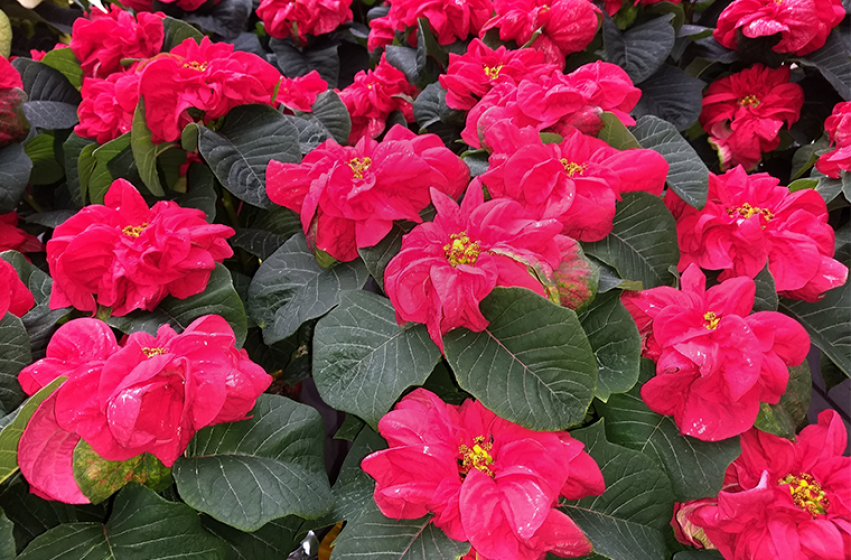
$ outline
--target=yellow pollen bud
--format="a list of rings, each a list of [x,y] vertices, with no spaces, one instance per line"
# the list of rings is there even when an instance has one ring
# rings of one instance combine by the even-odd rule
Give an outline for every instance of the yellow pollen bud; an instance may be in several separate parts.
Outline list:
[[[122,229],[123,234],[135,239],[139,237],[139,236],[145,229],[149,224],[147,223],[143,223],[139,226],[127,226]]]
[[[717,328],[720,321],[720,317],[716,316],[715,312],[709,311],[704,316],[705,322],[704,327],[710,330],[714,330]]]
[[[494,67],[484,66],[484,73],[490,80],[494,80],[498,79],[500,70],[505,66],[500,64],[500,65]]]
[[[474,446],[471,448],[464,444],[459,447],[459,471],[464,477],[472,469],[477,469],[493,478],[494,474],[490,467],[494,461],[493,457],[488,453],[492,448],[492,443],[486,442],[484,436],[479,436],[473,439]]]
[[[154,348],[150,347],[141,348],[143,354],[148,358],[157,355],[161,355],[167,353],[166,349],[159,347]]]
[[[370,168],[372,160],[368,157],[358,158],[357,157],[350,160],[348,164],[351,169],[353,173],[353,177],[357,179],[363,179],[365,171]]]
[[[190,68],[200,72],[206,71],[207,67],[207,62],[202,62],[193,61],[184,63],[183,68]]]
[[[460,233],[450,235],[450,242],[444,246],[445,256],[454,268],[460,264],[471,265],[475,264],[480,253],[481,249],[477,242],[471,242],[465,231]]]
[[[794,504],[803,510],[811,514],[814,520],[819,515],[825,515],[830,504],[828,499],[820,484],[816,482],[812,475],[806,473],[802,473],[797,476],[790,474],[783,478],[778,480],[777,485],[788,485]]]
[[[760,102],[758,98],[754,94],[749,94],[739,100],[740,106],[746,106],[755,107],[759,106]]]
[[[565,158],[561,158],[560,161],[562,164],[567,175],[571,178],[578,174],[581,177],[587,166],[586,164],[578,164],[578,163],[569,161]]]
[[[728,208],[727,211],[728,215],[732,215],[737,214],[745,219],[749,219],[755,215],[761,214],[767,222],[774,218],[774,214],[770,210],[752,206],[746,202],[737,208]]]

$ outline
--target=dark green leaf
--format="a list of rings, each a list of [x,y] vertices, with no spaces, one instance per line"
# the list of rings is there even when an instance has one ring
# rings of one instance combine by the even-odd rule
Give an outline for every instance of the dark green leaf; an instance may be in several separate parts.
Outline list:
[[[638,380],[641,348],[641,339],[634,321],[629,313],[620,301],[620,292],[612,291],[598,295],[589,308],[580,315],[580,321],[595,354],[598,368],[598,380],[595,396],[605,402],[612,393],[622,393],[631,389]]]
[[[306,114],[301,117],[289,115],[285,115],[288,121],[297,129],[299,137],[299,145],[301,153],[305,155],[316,149],[319,145],[332,137],[331,133],[323,124],[313,117],[307,118],[310,115]]]
[[[822,177],[819,177],[814,188],[822,197],[827,205],[828,204],[837,198],[842,193],[843,187],[843,181],[839,179],[835,179],[826,176]]]
[[[693,77],[677,67],[665,64],[652,76],[640,84],[642,95],[633,112],[634,116],[654,115],[671,123],[676,130],[685,130],[697,121],[702,109],[702,91],[705,85],[703,81]]]
[[[181,497],[188,505],[240,530],[255,531],[272,520],[288,515],[315,518],[327,512],[334,503],[324,466],[324,425],[321,417],[315,409],[276,395],[263,394],[247,420],[210,427],[199,431],[188,447],[184,458],[178,459],[174,466],[173,474]]]
[[[0,407],[5,412],[9,412],[15,409],[23,400],[25,395],[18,382],[18,373],[32,362],[30,341],[22,320],[8,312],[0,320]]]
[[[833,387],[838,385],[850,377],[840,370],[823,352],[820,357],[819,368],[824,384],[825,390],[829,392]]]
[[[73,464],[74,478],[83,494],[94,504],[101,503],[130,482],[140,483],[155,489],[164,489],[163,484],[170,485],[170,468],[164,466],[160,460],[148,453],[143,453],[125,461],[111,461],[104,459],[87,443],[81,439],[77,444],[73,453]]]
[[[624,193],[623,200],[617,205],[612,232],[602,241],[584,244],[585,251],[614,267],[622,278],[642,282],[644,289],[672,284],[674,278],[668,267],[675,266],[679,260],[675,221],[661,199],[643,192]]]
[[[365,422],[353,414],[346,414],[342,423],[335,433],[332,439],[339,439],[351,441],[362,431],[365,425]]]
[[[671,530],[668,524],[672,516],[674,497],[667,477],[650,458],[639,452],[609,443],[605,437],[604,420],[586,428],[570,433],[585,444],[585,449],[600,467],[605,480],[606,490],[602,496],[585,498],[564,503],[561,509],[573,519],[590,539],[597,554],[616,560],[664,560],[666,556],[663,532]]]
[[[347,144],[352,126],[351,119],[347,108],[336,92],[330,90],[320,94],[317,98],[312,107],[312,114],[331,134],[336,141],[341,144]]]
[[[489,154],[484,150],[476,150],[478,151],[469,152],[461,158],[469,168],[471,177],[477,177],[487,172],[489,165]]]
[[[53,134],[49,133],[42,133],[30,138],[25,144],[25,151],[27,155],[33,163],[33,168],[30,175],[29,183],[32,185],[48,185],[57,182],[63,178],[65,174],[64,166],[56,160],[55,141]]]
[[[28,216],[25,218],[26,223],[34,223],[52,229],[54,229],[66,221],[67,219],[76,214],[76,210],[67,209],[62,210],[56,210],[36,213]]]
[[[287,208],[281,207],[275,207],[266,212],[263,212],[259,219],[251,223],[251,228],[265,230],[276,234],[284,238],[288,239],[298,232],[302,231],[302,228],[299,214]]]
[[[303,536],[303,528],[304,520],[294,515],[271,521],[256,531],[252,532],[240,531],[206,516],[201,516],[201,522],[207,530],[227,543],[228,547],[226,560],[286,560],[291,552],[297,549]]]
[[[285,239],[275,234],[264,230],[240,228],[230,240],[231,245],[236,248],[240,248],[261,259],[265,260],[281,247],[285,241]]]
[[[449,62],[449,53],[438,41],[431,29],[427,18],[421,17],[417,21],[417,51],[418,67],[421,73],[427,66],[427,58],[431,58],[440,65],[440,70],[445,70]]]
[[[405,232],[399,224],[394,224],[390,232],[385,238],[376,245],[372,247],[364,248],[359,249],[359,253],[369,273],[383,290],[384,284],[384,274],[386,267],[391,259],[401,250],[401,240]]]
[[[77,114],[77,106],[67,103],[52,101],[28,101],[22,105],[24,113],[31,126],[51,130],[73,128],[79,121]]]
[[[73,106],[76,120],[76,107],[81,101],[81,95],[60,72],[42,63],[33,61],[27,58],[17,58],[12,64],[21,75],[24,88],[30,102],[37,101],[53,102]]]
[[[180,145],[182,149],[188,152],[193,152],[197,151],[198,141],[198,123],[192,122],[185,126],[181,133]]]
[[[83,71],[81,67],[80,62],[74,54],[72,49],[64,48],[49,50],[40,62],[61,72],[73,87],[79,90],[81,88],[83,79]]]
[[[209,223],[213,223],[216,215],[216,203],[218,199],[215,187],[215,178],[209,168],[204,164],[197,162],[193,162],[190,166],[187,175],[187,181],[188,191],[174,200],[182,207],[200,209],[206,214],[206,218]]]
[[[91,153],[95,161],[94,166],[88,181],[83,182],[83,175],[81,175],[81,189],[83,193],[88,192],[92,204],[103,204],[105,195],[113,181],[113,176],[108,165],[130,147],[130,133],[126,133],[108,142],[95,148]],[[83,157],[84,151],[81,155],[81,165]]]
[[[634,84],[639,84],[655,73],[664,62],[674,46],[675,32],[671,24],[674,14],[667,14],[631,28],[621,35],[616,24],[609,18],[605,18],[603,25],[603,33],[607,60],[622,67],[627,72]]]
[[[0,509],[0,560],[14,560],[16,556],[16,546],[13,532],[14,530],[14,525],[6,516],[2,509]]]
[[[322,400],[334,408],[356,414],[374,428],[382,417],[407,388],[423,384],[440,358],[440,351],[430,339],[425,325],[412,323],[400,328],[396,321],[394,308],[387,298],[363,291],[352,291],[341,294],[339,306],[319,321],[314,334],[313,375]]]
[[[232,109],[225,118],[223,126],[216,132],[204,127],[199,127],[199,151],[210,166],[218,180],[233,194],[247,203],[264,208],[271,205],[266,193],[266,168],[272,159],[287,163],[298,163],[301,157],[298,142],[298,133],[282,114],[267,105],[244,105]]]
[[[823,299],[815,303],[791,300],[784,298],[780,299],[779,310],[790,316],[802,324],[809,334],[813,343],[821,349],[847,375],[851,376],[851,316],[848,312],[851,307],[851,283],[846,281],[845,285],[828,291]]]
[[[7,213],[15,210],[21,197],[26,189],[32,168],[32,162],[26,154],[22,144],[16,143],[0,149],[0,213]]]
[[[386,61],[395,68],[399,70],[404,74],[407,81],[412,84],[416,84],[419,80],[418,62],[416,49],[408,47],[388,45],[385,49],[385,53]]]
[[[789,439],[793,439],[797,431],[797,427],[803,422],[809,408],[812,392],[812,376],[806,359],[800,366],[789,367],[789,379],[787,387],[778,404],[772,405],[765,403],[760,403],[760,412],[754,424],[757,429]]]
[[[360,289],[365,283],[368,276],[363,263],[359,260],[348,263],[339,263],[327,269],[320,266],[311,252],[303,235],[297,233],[270,257],[263,262],[255,275],[249,288],[248,312],[263,330],[264,340],[268,345],[282,340],[296,331],[301,324],[308,320],[320,317],[337,305],[341,291]]]
[[[763,311],[777,311],[778,305],[778,298],[775,286],[774,280],[767,266],[753,279],[756,286],[755,301],[753,309],[754,312]]]
[[[623,150],[642,147],[631,133],[617,116],[609,112],[604,112],[599,115],[603,123],[603,127],[597,137],[604,141],[614,148],[619,150]]]
[[[672,560],[723,560],[723,556],[716,550],[689,550],[677,552],[674,556]]]
[[[653,116],[645,116],[640,118],[633,133],[643,148],[655,150],[665,158],[669,165],[667,181],[673,191],[686,203],[697,209],[702,209],[705,205],[708,193],[708,179],[709,171],[694,149],[681,135],[672,124]]]
[[[189,38],[195,39],[197,43],[200,43],[204,35],[193,26],[183,21],[169,17],[163,17],[164,38],[162,51],[166,53]]]
[[[85,197],[81,187],[81,176],[83,172],[81,165],[87,164],[88,160],[81,162],[81,155],[87,146],[92,146],[91,151],[96,146],[96,142],[89,139],[81,138],[72,132],[63,144],[65,170],[67,187],[70,192],[75,205],[82,207],[85,202]]]
[[[416,98],[413,105],[414,118],[422,131],[431,125],[441,121],[440,116],[441,104],[445,98],[446,92],[441,86],[439,82],[433,82],[425,87],[421,93]]]
[[[208,33],[212,33],[228,41],[233,40],[244,30],[252,13],[252,0],[221,0],[214,3],[208,14],[206,10],[187,11],[182,19],[195,24]]]
[[[151,138],[151,132],[146,123],[144,98],[140,98],[134,114],[131,133],[131,149],[140,177],[147,188],[154,196],[162,197],[165,193],[159,179],[157,168],[157,145],[153,144]]]
[[[282,40],[274,38],[269,41],[269,46],[277,57],[277,64],[283,74],[289,78],[301,77],[313,70],[317,71],[328,84],[329,88],[337,88],[340,71],[340,61],[338,51],[338,45],[322,46],[306,49],[295,47],[290,39]]]
[[[799,62],[804,66],[815,67],[836,90],[839,95],[846,101],[851,101],[851,46],[846,31],[842,31],[841,26],[832,31],[824,46],[816,51],[800,58]]]
[[[541,430],[561,430],[581,422],[595,393],[597,382],[597,367],[593,352],[576,315],[572,310],[558,306],[529,290],[518,288],[497,288],[480,303],[480,309],[490,324],[480,334],[461,327],[444,335],[445,354],[461,388],[473,395],[485,406],[501,417],[530,429]]]

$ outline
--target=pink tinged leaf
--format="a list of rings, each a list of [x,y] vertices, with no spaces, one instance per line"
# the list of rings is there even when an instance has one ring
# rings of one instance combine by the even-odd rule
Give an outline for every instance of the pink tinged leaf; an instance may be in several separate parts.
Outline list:
[[[566,236],[559,236],[556,238],[561,254],[561,261],[553,274],[559,296],[559,304],[579,312],[592,302],[597,292],[600,270],[584,254],[578,242]]]
[[[28,97],[23,90],[16,88],[0,88],[0,146],[5,146],[12,143],[23,141],[27,136],[30,129],[30,125],[23,112],[22,106]]]

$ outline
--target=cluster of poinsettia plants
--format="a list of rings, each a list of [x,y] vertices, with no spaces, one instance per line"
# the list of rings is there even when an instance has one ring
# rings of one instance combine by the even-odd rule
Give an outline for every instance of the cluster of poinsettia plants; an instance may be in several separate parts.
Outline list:
[[[285,559],[311,532],[322,541],[319,558],[522,560],[584,557],[617,560],[843,559],[851,557],[851,460],[848,456],[848,410],[832,404],[830,389],[851,377],[851,216],[851,6],[838,0],[604,0],[261,0],[134,0],[102,6],[78,0],[68,6],[0,3],[0,399],[0,559]]]

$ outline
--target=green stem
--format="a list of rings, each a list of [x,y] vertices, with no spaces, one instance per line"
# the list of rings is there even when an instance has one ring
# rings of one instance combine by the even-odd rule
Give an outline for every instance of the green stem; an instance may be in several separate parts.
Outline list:
[[[31,207],[34,210],[38,213],[45,211],[43,209],[37,202],[29,193],[23,196],[23,200],[27,202]]]

